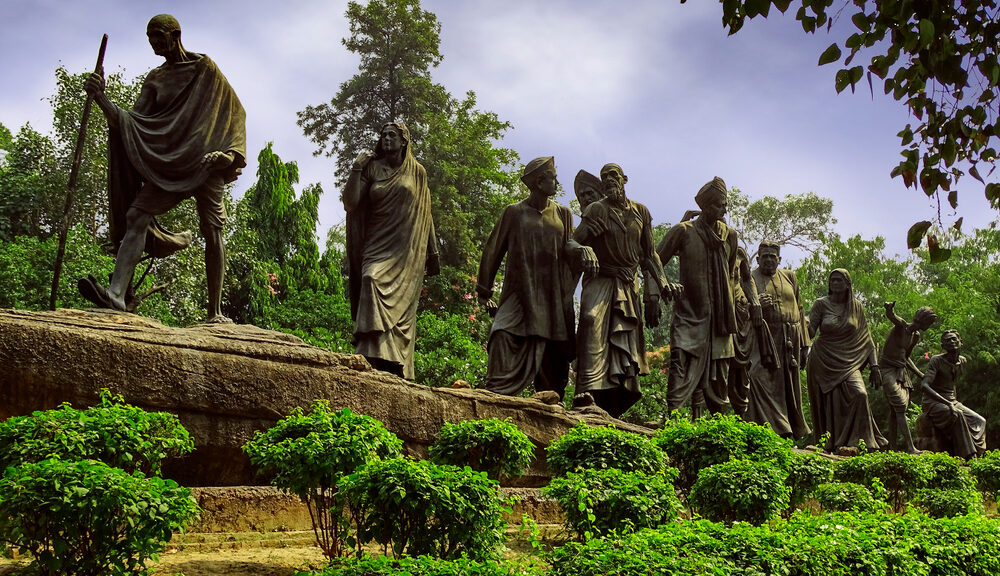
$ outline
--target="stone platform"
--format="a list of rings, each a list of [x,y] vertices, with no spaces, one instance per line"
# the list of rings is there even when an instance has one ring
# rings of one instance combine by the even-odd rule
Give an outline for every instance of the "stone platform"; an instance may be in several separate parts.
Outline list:
[[[147,410],[175,412],[196,441],[193,455],[164,462],[163,474],[187,486],[253,486],[267,483],[255,474],[241,448],[256,431],[268,428],[296,407],[307,407],[316,399],[328,399],[333,406],[376,417],[403,440],[410,455],[423,458],[444,423],[487,418],[510,418],[537,446],[535,463],[517,485],[524,487],[542,487],[549,479],[543,449],[582,419],[594,425],[609,424],[648,435],[652,431],[597,414],[583,414],[530,399],[507,397],[480,390],[429,388],[371,368],[362,356],[337,354],[305,344],[298,337],[245,325],[203,325],[176,329],[136,315],[102,310],[60,310],[50,312],[0,310],[0,419],[56,407],[64,401],[81,408],[97,403],[102,387]]]

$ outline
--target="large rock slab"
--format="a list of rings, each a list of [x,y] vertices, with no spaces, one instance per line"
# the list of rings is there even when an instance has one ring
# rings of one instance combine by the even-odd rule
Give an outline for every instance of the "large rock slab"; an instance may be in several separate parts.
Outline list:
[[[362,356],[337,354],[305,344],[298,337],[245,325],[203,325],[176,329],[136,315],[100,310],[60,310],[50,312],[0,310],[0,419],[58,406],[63,401],[80,408],[97,403],[102,387],[145,409],[176,413],[198,446],[193,454],[164,464],[164,475],[190,486],[231,486],[260,484],[265,480],[256,476],[241,448],[257,430],[265,429],[296,407],[308,407],[316,398],[377,418],[402,439],[411,454],[423,457],[444,423],[487,418],[510,418],[538,446],[536,462],[517,485],[538,487],[548,482],[543,449],[582,419],[596,425],[609,424],[647,435],[651,431],[597,414],[581,414],[534,400],[502,396],[481,390],[429,388],[371,368]]]

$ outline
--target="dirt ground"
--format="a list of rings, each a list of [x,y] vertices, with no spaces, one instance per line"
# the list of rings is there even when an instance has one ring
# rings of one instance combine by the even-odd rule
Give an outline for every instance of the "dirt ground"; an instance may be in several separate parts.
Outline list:
[[[293,532],[193,533],[175,535],[158,562],[150,564],[152,576],[294,576],[297,572],[318,569],[326,565],[326,558],[315,544],[312,531]],[[531,553],[531,545],[513,528],[508,531],[507,558]],[[29,563],[26,558],[0,559],[0,576],[32,575],[24,570]],[[561,526],[541,525],[540,537],[549,544],[562,540]],[[372,554],[381,554],[381,546],[365,547]]]
[[[150,564],[152,576],[292,576],[298,571],[317,569],[325,565],[325,558],[319,548],[303,541],[303,535],[294,535],[284,541],[278,539],[263,541],[255,541],[260,534],[231,535],[214,542],[187,542],[197,539],[198,535],[180,535],[161,556],[158,562]],[[21,573],[29,563],[25,558],[10,560],[0,558],[0,576],[13,576]]]

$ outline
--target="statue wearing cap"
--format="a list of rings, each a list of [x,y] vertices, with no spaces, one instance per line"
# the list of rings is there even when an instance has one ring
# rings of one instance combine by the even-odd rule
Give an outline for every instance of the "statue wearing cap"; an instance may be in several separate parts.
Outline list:
[[[497,393],[515,395],[533,382],[536,391],[551,390],[562,396],[567,385],[569,364],[575,357],[575,318],[573,297],[579,270],[597,271],[597,259],[592,250],[573,241],[572,215],[569,209],[550,200],[558,191],[553,157],[540,157],[525,165],[522,180],[530,191],[529,198],[506,207],[484,248],[479,270],[476,290],[480,301],[494,317],[487,346],[489,356],[485,388]],[[499,303],[492,301],[494,280],[505,256],[506,266]]]
[[[719,412],[729,403],[728,378],[730,360],[734,357],[734,335],[738,330],[732,283],[736,273],[738,241],[736,232],[723,221],[727,206],[727,189],[723,179],[716,177],[701,188],[694,199],[701,210],[694,219],[674,225],[662,239],[656,250],[663,264],[676,256],[679,260],[680,280],[685,295],[674,303],[670,337],[671,358],[668,379],[668,406],[672,412],[691,400],[694,416],[702,399],[712,413]],[[650,317],[660,314],[655,292],[647,290],[647,312]]]
[[[606,164],[601,171],[601,181],[605,197],[589,205],[583,214],[581,224],[573,237],[582,244],[592,246],[599,260],[599,273],[584,275],[581,297],[581,314],[577,339],[577,394],[590,394],[597,405],[616,417],[623,413],[641,397],[638,376],[648,374],[643,329],[643,317],[640,311],[638,272],[641,268],[658,293],[671,298],[679,288],[667,282],[654,248],[650,213],[644,205],[630,200],[625,195],[626,177],[618,164]]]

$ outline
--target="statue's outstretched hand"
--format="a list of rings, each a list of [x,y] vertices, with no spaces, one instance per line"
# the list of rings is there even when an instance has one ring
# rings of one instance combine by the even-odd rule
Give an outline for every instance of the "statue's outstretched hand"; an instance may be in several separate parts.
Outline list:
[[[352,166],[352,169],[357,170],[363,170],[367,165],[374,157],[374,153],[370,151],[362,151],[355,160]]]
[[[103,75],[103,69],[101,69],[99,73],[95,72],[90,74],[84,84],[84,89],[89,96],[94,97],[98,94],[105,92],[105,81]]]
[[[647,296],[643,303],[644,321],[647,327],[657,327],[659,324],[661,312],[659,304],[660,300],[659,296],[655,294],[652,294]]]
[[[498,310],[498,306],[496,302],[491,298],[487,298],[480,296],[479,300],[479,304],[485,309],[490,316],[492,318],[496,316]]]
[[[661,293],[661,297],[666,300],[673,300],[675,301],[679,299],[683,296],[684,288],[682,284],[678,283],[667,282]]]
[[[872,384],[875,389],[880,389],[883,384],[880,370],[879,370],[878,366],[871,366],[870,371],[870,380]]]
[[[426,258],[425,265],[425,274],[428,276],[435,276],[440,274],[440,259],[438,253],[429,253]]]
[[[207,169],[211,171],[223,169],[231,165],[234,160],[233,154],[222,151],[213,151],[206,154],[202,159],[202,163]]]
[[[895,301],[884,302],[884,308],[887,314],[891,314],[892,313],[894,309]]]

